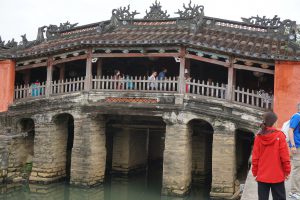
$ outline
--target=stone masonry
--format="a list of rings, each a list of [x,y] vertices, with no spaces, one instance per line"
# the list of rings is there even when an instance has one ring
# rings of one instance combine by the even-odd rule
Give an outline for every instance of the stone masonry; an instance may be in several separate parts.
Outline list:
[[[171,195],[182,196],[188,192],[190,188],[191,181],[192,161],[192,155],[191,132],[190,127],[186,124],[176,124],[168,123],[166,127],[165,146],[163,166],[163,184],[162,193],[165,195]]]
[[[147,164],[148,154],[148,133],[144,131],[140,130],[135,130],[130,128],[126,128],[119,129],[120,131],[114,133],[113,148],[113,152],[112,169],[114,172],[127,173],[134,172],[132,171],[145,169]]]
[[[106,149],[105,145],[106,141],[105,130],[105,125],[106,123],[102,116],[96,117],[91,116],[87,115],[81,115],[80,118],[74,118],[74,141],[72,153],[71,172],[71,178],[70,183],[74,185],[88,186],[92,186],[103,182],[105,173],[106,161]]]
[[[35,137],[34,142],[35,146],[34,150],[33,165],[31,174],[29,178],[30,182],[36,182],[49,183],[57,181],[65,177],[66,163],[66,150],[68,133],[67,128],[67,119],[52,120],[51,116],[40,115],[36,116],[35,125]]]
[[[212,183],[211,196],[223,197],[225,198],[230,197],[234,194],[235,190],[236,169],[235,140],[235,131],[236,127],[233,123],[224,121],[215,121],[214,126],[215,131],[213,137],[213,145],[212,168]]]

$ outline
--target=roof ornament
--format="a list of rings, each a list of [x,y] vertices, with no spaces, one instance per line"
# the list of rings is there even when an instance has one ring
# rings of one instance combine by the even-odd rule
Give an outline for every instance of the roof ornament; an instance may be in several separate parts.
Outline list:
[[[45,31],[45,29],[48,27],[46,26],[41,26],[43,27],[39,27],[38,30],[36,41],[39,42],[43,42],[45,39],[44,35]]]
[[[73,28],[77,26],[78,24],[79,23],[71,24],[71,23],[67,21],[66,23],[60,23],[60,26],[54,25],[49,25],[47,28],[46,35],[47,39],[53,39],[58,37],[59,33]],[[42,30],[44,30],[43,28]]]
[[[179,14],[179,17],[185,20],[181,20],[183,24],[184,23],[187,24],[187,22],[190,26],[190,30],[195,34],[199,32],[204,23],[204,6],[200,5],[199,5],[194,4],[193,6],[191,0],[188,5],[187,7],[184,3],[183,6],[184,10],[183,11],[178,9],[178,11],[174,14]]]
[[[272,18],[266,18],[266,16],[260,17],[258,15],[255,17],[253,16],[249,18],[242,18],[242,21],[248,24],[252,25],[256,25],[264,27],[268,29],[268,31],[277,32],[281,34],[295,34],[297,29],[296,24],[296,22],[288,19],[286,20],[281,21],[280,19],[281,18],[276,15]]]
[[[4,48],[4,45],[5,41],[2,41],[1,35],[0,37],[0,48]]]
[[[101,34],[104,33],[108,32],[112,30],[121,25],[127,25],[129,22],[130,21],[134,19],[135,15],[140,14],[136,11],[130,12],[130,5],[126,6],[128,7],[121,7],[117,9],[113,9],[112,12],[112,16],[109,22],[105,21],[104,22],[100,22],[97,28],[97,32]]]
[[[191,0],[190,1],[187,7],[184,3],[183,5],[184,11],[178,9],[178,11],[174,13],[177,14],[179,14],[179,17],[182,18],[195,18],[195,17],[203,15],[204,17],[204,6],[200,5],[196,5],[195,3],[192,7],[192,3]]]
[[[4,48],[8,49],[17,47],[18,45],[17,41],[16,43],[13,37],[11,41],[10,39],[4,46]]]
[[[130,5],[126,6],[128,7],[122,7],[124,8],[121,7],[117,9],[113,9],[112,12],[112,16],[116,17],[119,20],[130,20],[134,19],[135,15],[139,14],[136,10],[132,12],[130,12]]]
[[[162,5],[161,7],[160,2],[156,2],[158,1],[156,0],[155,3],[152,4],[152,6],[150,6],[150,9],[149,13],[146,9],[146,17],[145,15],[144,19],[154,20],[161,19],[167,19],[171,16],[168,14],[167,15],[167,11],[162,11]]]

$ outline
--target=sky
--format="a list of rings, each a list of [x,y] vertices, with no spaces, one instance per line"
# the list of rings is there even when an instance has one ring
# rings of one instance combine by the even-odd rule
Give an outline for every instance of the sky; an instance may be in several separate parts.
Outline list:
[[[1,9],[0,10],[0,35],[2,39],[7,41],[13,38],[17,41],[21,41],[20,35],[26,34],[28,40],[32,40],[36,39],[38,27],[51,24],[58,25],[67,21],[81,25],[97,22],[110,19],[112,10],[121,6],[126,6],[129,4],[132,11],[137,10],[140,14],[135,18],[143,18],[145,15],[145,11],[149,9],[152,4],[156,0],[66,0],[0,0]],[[204,12],[206,16],[238,21],[241,21],[241,17],[249,17],[258,15],[272,18],[277,14],[282,20],[289,19],[296,21],[300,25],[300,0],[215,0],[192,0],[192,4],[204,5]],[[163,10],[167,10],[168,14],[174,17],[177,10],[183,8],[183,3],[189,4],[189,0],[160,0],[161,5]]]

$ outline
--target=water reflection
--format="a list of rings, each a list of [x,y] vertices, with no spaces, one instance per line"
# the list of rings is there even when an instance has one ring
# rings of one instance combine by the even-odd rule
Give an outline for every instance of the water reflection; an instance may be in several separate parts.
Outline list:
[[[197,200],[209,200],[208,191],[204,184],[197,184],[193,186],[189,195],[183,198],[177,197],[168,197],[160,195],[161,189],[161,182],[160,177],[161,171],[154,171],[150,172],[148,171],[143,174],[128,176],[112,175],[107,177],[105,184],[92,188],[82,188],[74,187],[61,183],[46,185],[35,185],[31,184],[27,185],[17,184],[13,184],[5,185],[0,187],[0,200]]]

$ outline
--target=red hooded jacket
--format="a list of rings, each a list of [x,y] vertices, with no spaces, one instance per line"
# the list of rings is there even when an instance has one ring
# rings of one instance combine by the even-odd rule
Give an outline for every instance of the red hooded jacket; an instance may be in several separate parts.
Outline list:
[[[256,137],[255,136],[254,146],[252,154],[252,170],[253,176],[255,176],[257,181],[267,183],[279,183],[284,181],[286,177],[290,174],[291,169],[289,152],[286,140],[284,133],[272,127],[267,127],[265,132],[260,131]]]

